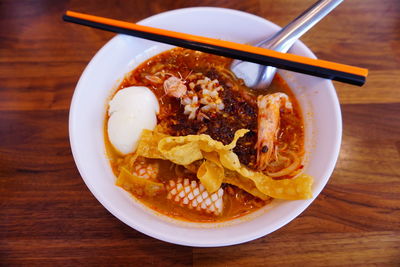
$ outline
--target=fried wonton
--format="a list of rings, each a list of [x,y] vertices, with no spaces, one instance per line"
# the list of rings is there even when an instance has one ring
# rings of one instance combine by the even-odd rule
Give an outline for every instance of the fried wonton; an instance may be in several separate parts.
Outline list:
[[[276,180],[262,173],[251,170],[241,164],[238,157],[232,150],[236,145],[237,140],[245,135],[249,131],[245,129],[241,129],[236,132],[234,138],[230,144],[225,145],[221,142],[214,140],[208,135],[169,136],[161,133],[144,130],[135,155],[144,157],[170,160],[172,162],[179,165],[188,166],[197,161],[201,161],[200,167],[197,170],[197,176],[206,189],[211,193],[215,192],[221,187],[222,183],[228,183],[239,187],[251,194],[262,199],[266,199],[270,197],[281,199],[306,199],[312,197],[311,189],[312,181],[312,177],[306,174],[302,174],[296,178],[288,179]]]

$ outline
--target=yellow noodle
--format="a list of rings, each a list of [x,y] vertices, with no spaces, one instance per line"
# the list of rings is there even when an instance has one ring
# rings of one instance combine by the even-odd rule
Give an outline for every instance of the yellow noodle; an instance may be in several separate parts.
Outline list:
[[[293,158],[293,162],[287,167],[277,172],[267,172],[268,176],[273,177],[279,177],[287,175],[289,175],[296,170],[297,170],[301,163],[301,161],[299,157],[295,154],[292,152],[290,153]]]
[[[278,150],[281,151],[283,151],[287,149],[288,145],[287,143],[283,143],[282,147],[280,146],[278,146]]]

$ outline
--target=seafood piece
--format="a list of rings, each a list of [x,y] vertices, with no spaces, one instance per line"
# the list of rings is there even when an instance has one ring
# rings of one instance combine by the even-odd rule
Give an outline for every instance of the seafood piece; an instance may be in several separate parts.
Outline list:
[[[224,90],[217,79],[212,80],[206,76],[204,79],[199,79],[196,83],[192,82],[189,83],[189,90],[186,95],[182,96],[181,104],[184,105],[184,114],[189,115],[189,119],[193,119],[196,118],[200,121],[204,119],[204,118],[209,119],[206,113],[215,112],[219,112],[225,108],[224,104],[222,100],[219,95],[219,92]],[[196,86],[200,86],[201,90],[198,92],[194,91]]]
[[[280,128],[280,112],[281,108],[285,109],[290,112],[294,110],[291,102],[286,94],[282,93],[275,93],[271,94],[262,96],[260,95],[257,100],[258,110],[258,137],[256,145],[257,153],[257,166],[258,170],[262,171],[266,170],[268,164],[271,160],[271,156],[274,154],[276,149],[275,146]]]
[[[180,177],[177,181],[170,180],[167,188],[168,193],[167,198],[191,209],[194,209],[198,211],[202,211],[207,213],[211,213],[215,215],[221,215],[223,208],[223,198],[224,191],[221,187],[215,192],[211,194],[208,193],[205,188],[201,183],[194,180],[190,182],[189,179],[183,179],[183,181]]]
[[[164,87],[165,94],[178,98],[180,98],[186,94],[187,88],[182,79],[175,76],[172,76],[165,80],[163,85]]]
[[[142,161],[138,161],[136,162],[135,162],[132,174],[138,177],[153,180],[155,180],[157,176],[159,171],[158,164],[154,163],[149,163],[151,164]]]
[[[181,102],[182,105],[184,105],[184,113],[185,115],[189,115],[188,119],[193,119],[196,117],[197,111],[200,105],[197,94],[196,93],[192,91],[188,91],[186,95],[182,97]]]
[[[219,95],[219,91],[223,91],[224,90],[222,86],[220,86],[219,82],[217,79],[211,80],[210,78],[206,77],[205,78],[197,81],[197,85],[200,85],[202,89],[200,103],[204,105],[201,109],[201,110],[206,111],[212,111],[216,112],[220,111],[224,109],[224,104],[222,100]]]

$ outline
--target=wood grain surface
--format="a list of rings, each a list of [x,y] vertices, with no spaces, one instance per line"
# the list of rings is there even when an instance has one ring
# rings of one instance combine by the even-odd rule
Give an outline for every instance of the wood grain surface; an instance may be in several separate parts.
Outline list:
[[[369,68],[370,72],[366,85],[361,88],[339,83],[335,83],[342,106],[343,122],[343,141],[339,160],[329,183],[312,205],[295,220],[268,236],[240,245],[217,248],[190,248],[166,243],[146,236],[130,228],[111,215],[91,194],[78,173],[70,149],[68,135],[68,111],[73,91],[82,71],[95,53],[111,38],[114,34],[61,22],[61,16],[66,9],[135,22],[148,16],[172,9],[193,6],[214,6],[231,8],[253,13],[283,26],[311,4],[314,0],[222,0],[190,1],[179,0],[157,1],[100,1],[0,0],[0,266],[33,265],[52,266],[58,264],[68,265],[169,266],[305,266],[400,266],[400,0],[347,0],[301,39],[321,58]]]

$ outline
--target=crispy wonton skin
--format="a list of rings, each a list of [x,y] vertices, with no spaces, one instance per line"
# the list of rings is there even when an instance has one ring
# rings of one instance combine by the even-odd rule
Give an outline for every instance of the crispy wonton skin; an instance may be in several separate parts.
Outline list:
[[[231,184],[239,187],[251,194],[262,199],[274,198],[295,200],[300,199],[307,199],[312,197],[311,188],[313,180],[311,176],[302,174],[295,178],[289,179],[275,180],[261,172],[252,171],[241,164],[238,157],[232,150],[236,145],[237,140],[245,135],[249,131],[245,129],[236,131],[233,141],[227,145],[213,139],[208,135],[169,136],[155,131],[144,130],[137,150],[135,156],[141,156],[149,158],[165,159],[179,165],[187,166],[197,161],[202,161],[197,171],[197,176],[201,182],[210,193],[217,191],[223,183]]]

